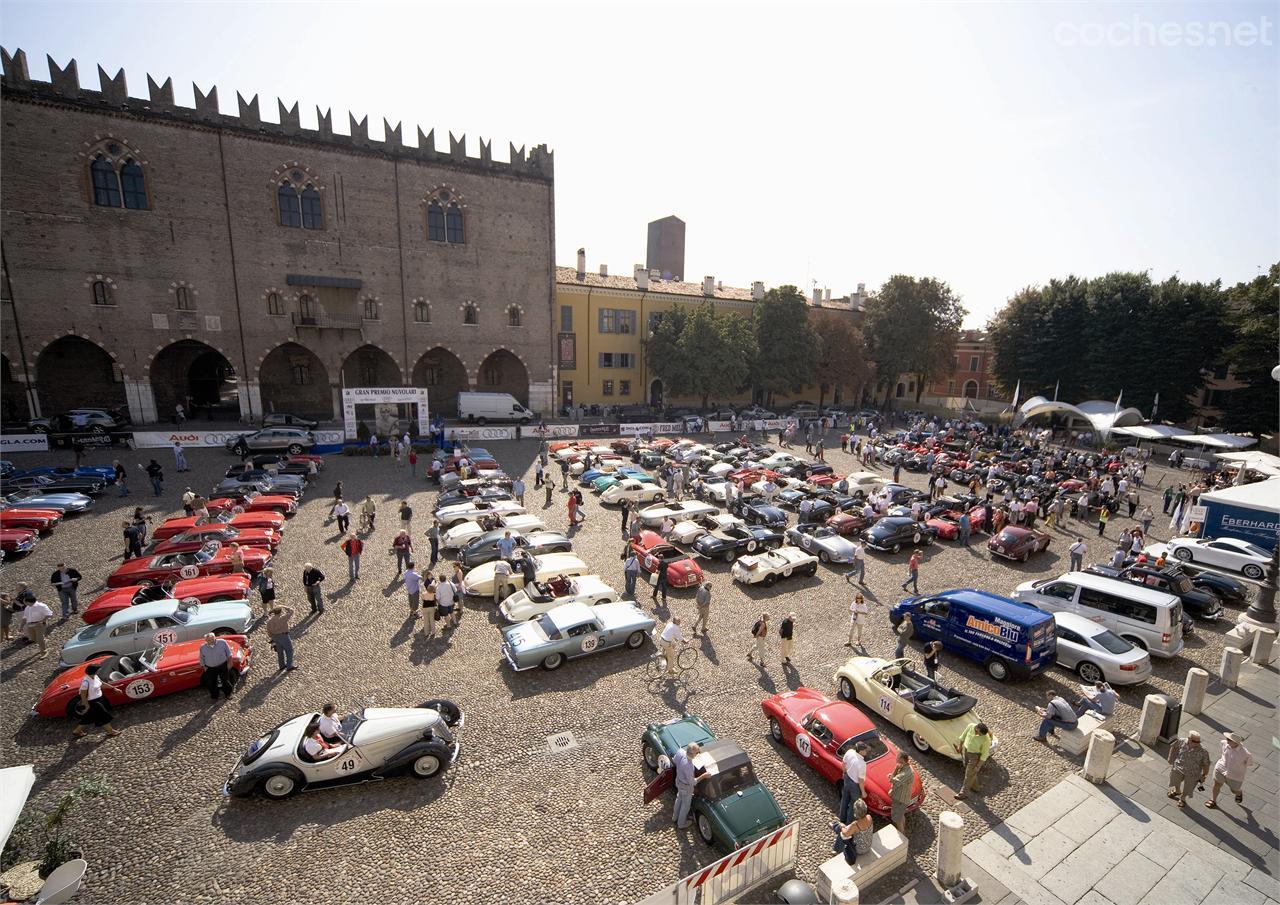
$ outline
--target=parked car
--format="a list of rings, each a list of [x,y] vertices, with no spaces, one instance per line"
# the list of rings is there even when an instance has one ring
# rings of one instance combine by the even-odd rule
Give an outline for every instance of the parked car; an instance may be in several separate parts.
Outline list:
[[[959,739],[968,727],[983,722],[976,709],[977,699],[951,687],[941,685],[918,672],[909,658],[889,660],[873,657],[851,657],[835,674],[839,695],[843,700],[857,701],[908,734],[914,747],[923,754],[932,751],[958,761],[964,759]],[[998,746],[998,739],[992,737],[992,751]]]
[[[116,612],[134,605],[172,600],[188,603],[211,603],[246,600],[250,597],[250,579],[247,574],[232,573],[219,575],[205,576],[159,585],[135,585],[109,590],[95,597],[81,615],[85,624],[97,624]]]
[[[591,571],[579,557],[571,553],[560,552],[534,556],[536,571],[535,580],[551,580],[563,576],[567,578],[587,574]],[[471,596],[492,596],[495,579],[495,563],[491,562],[476,566],[465,573],[462,586],[464,594]],[[522,588],[526,582],[523,573],[519,568],[513,568],[507,579],[508,584],[517,589]]]
[[[3,552],[6,560],[29,553],[39,541],[39,534],[35,530],[27,528],[0,527],[0,548]]]
[[[28,423],[28,429],[34,433],[44,433],[79,430],[104,433],[127,427],[131,420],[127,412],[119,409],[95,408],[78,408],[59,415],[31,419]]]
[[[1051,539],[1049,534],[1042,531],[1015,526],[1006,526],[996,535],[991,537],[986,545],[991,553],[1007,559],[1027,562],[1033,554],[1043,552],[1048,548]]]
[[[717,513],[718,509],[714,506],[698,500],[687,500],[682,502],[678,501],[669,501],[639,510],[635,515],[642,525],[650,528],[658,526],[669,516],[674,523]]]
[[[320,423],[316,420],[284,412],[273,412],[265,415],[261,423],[263,427],[290,427],[308,431],[315,431]]]
[[[205,507],[212,515],[226,512],[236,515],[248,512],[271,512],[283,517],[295,514],[297,509],[297,497],[288,493],[261,493],[250,490],[224,492],[222,496],[207,499]]]
[[[475,520],[489,515],[504,516],[525,512],[525,507],[513,500],[496,500],[491,502],[479,501],[459,503],[437,510],[434,514],[442,529],[448,529],[462,522]]]
[[[1058,665],[1076,672],[1083,681],[1090,684],[1105,681],[1112,685],[1137,684],[1146,681],[1152,673],[1150,654],[1089,618],[1070,612],[1061,611],[1053,614],[1056,624]]]
[[[1095,621],[1129,641],[1142,647],[1155,656],[1171,657],[1180,653],[1184,645],[1182,602],[1173,595],[1127,582],[1085,572],[1068,572],[1058,577],[1024,582],[1015,589],[1012,597],[1049,613],[1064,611],[1077,613]]]
[[[665,490],[651,479],[645,480],[634,477],[627,477],[620,480],[614,480],[611,485],[604,488],[600,498],[602,503],[611,505],[620,504],[624,499],[634,504],[661,501],[666,497]],[[596,483],[611,480],[607,478],[599,478]]]
[[[788,529],[786,535],[788,542],[818,556],[819,560],[824,563],[837,562],[852,562],[854,556],[855,544],[843,536],[836,530],[819,521],[797,525]]]
[[[249,603],[243,601],[200,604],[191,604],[178,600],[162,601],[139,604],[114,613],[101,622],[87,626],[74,634],[62,647],[60,665],[69,666],[97,656],[118,655],[136,655],[156,645],[201,639],[209,631],[225,635],[246,635],[254,614]]]
[[[286,492],[299,495],[306,489],[307,481],[306,477],[296,474],[278,473],[274,474],[265,469],[242,469],[234,473],[229,474],[214,488],[213,495],[220,495],[224,488],[247,487],[263,492],[278,493]]]
[[[431,779],[456,761],[460,748],[456,735],[466,721],[461,709],[448,700],[430,700],[415,708],[364,708],[343,718],[340,726],[343,742],[317,761],[306,752],[303,743],[316,732],[321,714],[315,711],[293,717],[255,740],[229,773],[223,794],[243,798],[257,793],[272,799],[283,799],[304,791],[379,779],[403,772],[420,779]]]
[[[47,510],[18,508],[0,509],[0,528],[13,529],[27,529],[41,533],[45,533],[52,530],[61,520],[64,514],[60,511],[51,509]]]
[[[310,450],[315,443],[315,436],[311,431],[285,427],[269,427],[250,433],[241,434],[226,440],[224,446],[228,452],[233,452],[239,440],[243,439],[252,453],[260,452],[283,451],[296,455]]]
[[[282,535],[285,523],[285,517],[273,511],[249,511],[237,513],[228,510],[206,516],[190,516],[169,518],[151,531],[152,540],[162,540],[203,527],[229,526],[238,530],[270,529],[277,535]]]
[[[898,553],[904,545],[932,545],[935,538],[934,529],[909,517],[895,516],[887,516],[879,519],[872,525],[863,531],[862,538],[868,548],[885,552]]]
[[[1168,544],[1169,554],[1181,561],[1195,563],[1239,572],[1251,579],[1258,580],[1262,579],[1271,559],[1271,554],[1258,545],[1234,538],[1183,538],[1172,539]]]
[[[198,551],[211,542],[215,542],[225,546],[236,543],[244,547],[261,547],[275,553],[282,536],[271,528],[239,529],[227,524],[199,526],[161,540],[153,540],[146,550],[148,554],[161,554]]]
[[[818,566],[818,558],[798,548],[785,545],[771,551],[766,551],[740,558],[734,565],[731,571],[732,578],[744,584],[760,584],[766,587],[772,586],[777,580],[794,576],[812,576],[816,574]]]
[[[47,493],[31,491],[20,491],[4,495],[2,505],[4,510],[19,509],[52,510],[67,515],[86,511],[94,505],[92,498],[82,493]]]
[[[233,572],[232,551],[230,547],[213,546],[216,541],[194,552],[183,552],[139,557],[125,561],[109,574],[106,581],[108,587],[116,588],[131,585],[161,584],[167,580]],[[240,550],[245,569],[251,574],[259,573],[271,560],[270,552],[259,547],[245,547]]]
[[[43,474],[26,474],[12,477],[0,482],[0,487],[6,492],[27,490],[45,493],[61,493],[72,492],[93,495],[101,493],[108,483],[97,476],[54,476]]]
[[[460,548],[474,539],[492,531],[511,530],[513,534],[546,530],[546,525],[539,516],[523,513],[514,513],[505,515],[494,515],[486,517],[497,527],[488,530],[480,519],[461,522],[456,524],[441,535],[441,546],[447,549]]]
[[[739,497],[735,502],[733,511],[750,524],[761,525],[776,529],[784,529],[787,524],[787,515],[783,510],[768,503],[762,497]]]
[[[1223,613],[1222,601],[1214,591],[1196,587],[1190,577],[1175,571],[1163,570],[1142,566],[1130,566],[1118,570],[1107,565],[1099,564],[1090,567],[1085,571],[1106,577],[1125,581],[1174,595],[1182,601],[1184,611],[1195,618],[1211,621],[1219,619]]]
[[[572,540],[561,532],[541,531],[524,534],[512,534],[511,538],[515,544],[515,548],[529,554],[537,555],[556,552],[571,552],[573,544]],[[491,532],[472,541],[459,549],[458,560],[467,570],[483,563],[496,562],[500,557],[498,542],[507,532]],[[489,539],[489,534],[498,533],[498,537]]]
[[[693,552],[697,555],[709,558],[719,559],[731,564],[740,555],[754,553],[758,550],[776,549],[784,543],[782,532],[764,525],[751,525],[739,524],[703,533],[692,542]]]
[[[536,617],[560,605],[574,603],[589,605],[613,602],[619,599],[619,593],[596,575],[581,575],[562,583],[554,581],[547,582],[535,581],[531,587],[526,587],[509,595],[499,606],[499,614],[508,622],[522,622]]]
[[[717,512],[716,514],[683,521],[676,523],[669,535],[669,540],[674,543],[688,545],[693,543],[704,534],[714,531],[741,526],[745,524],[742,520],[730,514]]]
[[[667,580],[670,587],[676,589],[696,587],[703,582],[703,574],[701,568],[686,552],[665,541],[660,535],[652,531],[642,530],[637,538],[630,542],[631,549],[637,554],[645,581],[656,582],[656,574],[660,564],[667,563]]]
[[[504,628],[503,653],[513,670],[522,671],[539,666],[551,672],[561,667],[566,660],[621,646],[636,650],[642,646],[656,622],[633,602],[624,601],[593,605],[574,603],[557,606],[531,620]]]
[[[891,813],[890,776],[896,765],[898,749],[891,741],[882,737],[868,718],[851,702],[830,699],[814,689],[803,686],[795,690],[778,693],[764,699],[762,706],[773,741],[796,752],[807,765],[828,781],[840,786],[844,780],[843,756],[857,744],[866,744],[866,777],[862,787],[863,798],[872,813],[885,818]],[[913,766],[912,798],[907,807],[908,812],[919,810],[926,792]]]

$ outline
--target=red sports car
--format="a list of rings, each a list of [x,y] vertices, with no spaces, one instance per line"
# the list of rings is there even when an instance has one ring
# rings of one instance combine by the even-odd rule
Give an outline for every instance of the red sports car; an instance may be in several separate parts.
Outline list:
[[[167,520],[152,531],[152,540],[162,540],[188,532],[195,528],[207,526],[229,525],[237,529],[272,529],[277,535],[281,535],[286,519],[277,513],[271,512],[248,512],[237,514],[223,512],[206,518],[193,516],[173,518]]]
[[[229,546],[211,550],[206,548],[195,552],[183,552],[139,557],[125,562],[109,575],[106,581],[108,587],[118,588],[138,584],[160,584],[169,579],[194,578],[203,575],[215,575],[233,572],[232,550]],[[240,548],[245,568],[251,575],[259,572],[271,561],[271,554],[259,547]]]
[[[1086,489],[1087,485],[1085,481],[1073,478],[1069,478],[1058,482],[1057,489],[1071,493],[1078,493]]]
[[[56,510],[26,509],[14,509],[0,510],[0,528],[17,528],[34,530],[43,533],[51,530],[61,521],[63,514]]]
[[[268,549],[274,554],[282,536],[272,528],[240,529],[227,524],[220,524],[195,527],[187,531],[152,543],[147,552],[151,554],[160,554],[178,552],[188,552],[198,550],[211,541],[216,541],[224,545],[237,543],[244,547],[259,547]]]
[[[843,779],[843,756],[859,742],[865,743],[870,750],[865,755],[867,766],[863,795],[869,810],[880,817],[891,814],[890,779],[899,752],[894,744],[880,735],[868,717],[853,704],[828,698],[814,689],[801,687],[795,690],[772,695],[762,701],[762,708],[769,721],[770,732],[775,741],[792,749],[809,765],[829,781],[840,785]],[[915,767],[911,802],[907,811],[914,811],[922,805],[925,793]]]
[[[819,487],[831,487],[843,480],[845,476],[837,473],[813,474],[808,478],[808,482],[813,485]]]
[[[116,612],[132,605],[167,599],[185,600],[192,597],[202,603],[244,600],[250,596],[250,579],[248,575],[232,573],[200,577],[176,582],[170,587],[134,585],[105,592],[93,600],[84,612],[82,618],[86,624],[95,624],[103,621]]]
[[[947,540],[954,540],[958,537],[959,529],[959,523],[962,513],[956,510],[947,510],[927,520],[926,524],[936,529],[937,538]],[[985,510],[983,506],[976,506],[969,509],[970,528],[972,533],[983,529],[985,522]]]
[[[855,537],[860,536],[862,531],[869,527],[872,522],[868,521],[860,511],[853,512],[838,512],[827,519],[826,526],[845,537]]]
[[[1025,563],[1033,553],[1043,552],[1049,546],[1051,538],[1047,532],[1010,525],[1005,527],[988,541],[988,548],[993,554]]]
[[[190,689],[200,684],[202,673],[198,651],[204,640],[199,639],[153,647],[138,655],[128,656],[112,655],[90,659],[57,675],[44,691],[33,711],[42,716],[76,718],[79,704],[79,690],[87,666],[92,663],[100,664],[103,697],[114,707]],[[230,668],[240,675],[247,673],[250,667],[251,653],[246,635],[225,635],[225,639],[232,650]]]
[[[7,557],[22,555],[30,552],[39,540],[38,532],[25,528],[0,527],[0,547]]]
[[[645,529],[630,545],[639,557],[641,568],[650,575],[656,573],[659,563],[664,561],[668,563],[667,576],[668,585],[672,588],[683,588],[696,587],[703,582],[703,574],[701,568],[688,554],[662,539],[661,535]]]
[[[248,512],[274,512],[284,515],[296,513],[297,501],[293,496],[276,494],[263,494],[249,491],[241,495],[229,495],[211,499],[207,502],[206,507],[211,514],[230,512],[238,514]]]

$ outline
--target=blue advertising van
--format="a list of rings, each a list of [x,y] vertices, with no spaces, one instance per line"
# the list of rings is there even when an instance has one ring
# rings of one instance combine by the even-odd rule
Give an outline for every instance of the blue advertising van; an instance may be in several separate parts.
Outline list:
[[[1026,679],[1050,668],[1056,662],[1056,631],[1053,616],[1029,604],[981,590],[967,588],[905,598],[892,607],[889,618],[895,627],[908,618],[912,620],[915,636],[927,640],[939,640],[949,652],[982,663],[989,674],[999,682],[1012,678]]]
[[[1280,479],[1274,478],[1264,481],[1229,487],[1201,494],[1198,503],[1206,509],[1200,536],[1207,538],[1234,538],[1254,544],[1269,552],[1275,550],[1280,529]]]

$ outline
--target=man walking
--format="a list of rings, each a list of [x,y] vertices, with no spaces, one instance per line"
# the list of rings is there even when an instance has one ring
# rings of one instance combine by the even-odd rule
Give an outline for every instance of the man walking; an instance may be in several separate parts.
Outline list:
[[[434,567],[438,560],[440,541],[440,524],[438,520],[433,519],[432,525],[428,532],[430,547],[430,558],[429,567]]]
[[[519,504],[523,506],[525,501],[524,498],[526,490],[526,486],[522,478],[518,477],[513,481],[512,488],[512,493]]]
[[[417,571],[413,562],[408,560],[404,573],[403,584],[408,600],[411,618],[419,618],[420,595],[422,588],[422,577]]]
[[[861,592],[858,592],[850,606],[850,627],[848,639],[844,646],[852,648],[856,645],[862,648],[862,635],[865,623],[869,620],[869,609]]]
[[[704,579],[695,594],[695,601],[697,612],[697,616],[693,625],[692,635],[697,636],[699,626],[701,626],[703,634],[707,634],[711,597],[711,587],[709,581]]]
[[[1210,760],[1208,753],[1201,744],[1200,734],[1193,730],[1188,733],[1186,739],[1175,739],[1169,750],[1168,761],[1170,765],[1168,797],[1176,801],[1180,808],[1185,808],[1186,802],[1192,797],[1196,784],[1202,784],[1209,774]],[[1212,800],[1216,792],[1210,794]]]
[[[342,498],[338,498],[331,510],[331,514],[336,520],[339,534],[347,534],[349,527],[349,523],[350,509]]]
[[[152,485],[155,497],[162,496],[163,490],[163,467],[153,458],[147,466],[139,466],[147,475]]]
[[[396,556],[396,572],[397,578],[404,569],[410,567],[413,547],[411,537],[407,530],[401,530],[393,540],[392,548]]]
[[[349,580],[353,582],[359,578],[360,562],[364,544],[355,534],[349,533],[345,541],[340,545],[348,560]]]
[[[631,505],[629,500],[623,499],[620,504],[621,522],[621,532],[623,537],[627,538],[630,517],[631,513]]]
[[[961,515],[958,524],[958,532],[960,545],[966,547],[970,546],[971,526],[971,521],[967,511]]]
[[[676,797],[673,814],[673,821],[679,829],[684,829],[690,826],[689,817],[693,793],[698,783],[710,775],[704,771],[700,774],[695,770],[693,759],[701,750],[697,743],[691,743],[684,748],[677,749],[672,758],[672,765],[675,772],[674,783],[676,791]]]
[[[82,576],[75,568],[68,568],[65,564],[60,562],[51,576],[50,581],[57,591],[61,602],[61,615],[64,620],[74,613],[78,613],[78,602],[77,589]]]
[[[1074,543],[1068,548],[1069,556],[1069,571],[1080,571],[1083,563],[1083,558],[1088,549],[1081,536],[1077,535]]]
[[[623,569],[624,567],[625,596],[634,601],[637,582],[641,568],[638,556],[634,549],[629,546]]]
[[[204,641],[199,650],[199,661],[203,671],[201,682],[210,692],[212,701],[216,702],[220,692],[229,700],[232,692],[232,678],[229,666],[231,650],[227,641],[210,632],[205,634]]]
[[[899,659],[904,656],[908,643],[914,634],[914,624],[912,619],[909,615],[905,615],[895,630],[897,640],[895,652],[895,659]]]
[[[673,615],[661,632],[660,643],[663,656],[666,661],[666,676],[671,677],[676,676],[678,645],[684,643],[685,639],[681,630],[679,617]]]
[[[959,738],[964,762],[965,772],[961,790],[954,795],[957,800],[963,800],[970,792],[975,791],[979,772],[990,756],[991,738],[988,726],[984,723],[975,723],[966,727]]]
[[[851,583],[851,578],[856,574],[859,584],[865,584],[865,546],[861,540],[857,540],[854,545],[852,564],[850,569],[843,576],[847,583]]]
[[[1248,749],[1243,746],[1243,739],[1236,732],[1226,732],[1221,743],[1221,754],[1214,766],[1212,791],[1205,807],[1212,809],[1218,807],[1217,798],[1222,785],[1226,784],[1232,792],[1236,803],[1241,805],[1243,801],[1242,787],[1252,760],[1252,756]]]
[[[763,669],[768,631],[769,614],[765,612],[754,624],[752,630],[753,648],[749,650],[747,657],[748,662],[754,662],[753,657],[758,657],[758,665]]]
[[[796,612],[791,612],[782,621],[779,627],[780,647],[780,654],[784,663],[790,663],[790,654],[793,648],[796,616]]]
[[[324,610],[324,603],[321,584],[325,579],[323,573],[309,562],[304,565],[302,581],[307,599],[310,605],[311,612],[322,614]]]
[[[127,485],[127,470],[117,458],[113,463],[115,481],[119,488],[119,492],[118,496],[123,497],[128,496],[130,492]]]
[[[296,668],[294,661],[294,648],[289,632],[290,621],[295,613],[292,607],[277,605],[271,609],[265,625],[272,646],[276,652],[278,660],[278,671],[290,671]]]
[[[185,453],[180,442],[175,441],[172,448],[175,461],[175,470],[178,472],[183,472],[190,471],[185,457]]]
[[[912,585],[912,593],[919,595],[918,582],[919,565],[921,558],[920,554],[918,550],[913,550],[908,565],[908,576],[901,586],[902,590],[905,592],[908,584]]]

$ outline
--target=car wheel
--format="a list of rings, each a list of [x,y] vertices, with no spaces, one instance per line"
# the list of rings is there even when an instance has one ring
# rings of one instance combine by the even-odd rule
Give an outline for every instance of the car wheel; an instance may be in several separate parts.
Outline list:
[[[105,434],[108,432],[105,428],[100,425],[95,425],[90,428],[90,433],[101,435]]]
[[[1082,661],[1077,664],[1076,671],[1080,678],[1086,682],[1091,684],[1104,681],[1105,677],[1101,669],[1093,663],[1088,661]]]
[[[932,534],[928,534],[923,537],[923,542],[925,546],[932,546],[934,542],[935,538]]]
[[[748,553],[754,553],[757,545],[755,540],[751,540],[753,541],[749,541],[746,547]]]
[[[411,764],[411,771],[416,778],[428,779],[437,775],[448,761],[450,751],[442,744],[432,744],[428,746],[429,750],[418,756]]]
[[[817,574],[818,567],[818,563],[813,563],[804,571],[804,575],[811,577]]]
[[[901,543],[895,543],[892,548],[892,552],[895,554],[900,553],[901,549]]]
[[[276,769],[267,774],[260,784],[259,788],[265,797],[275,800],[283,800],[295,794],[299,785],[297,777],[292,771],[285,769]]]
[[[732,563],[736,560],[737,556],[736,550],[730,548],[725,554],[723,558],[726,563]]]
[[[931,751],[931,746],[927,740],[915,730],[910,733],[910,739],[914,747],[919,751],[923,753],[927,753]]]
[[[290,444],[287,448],[287,452],[292,455],[300,455],[303,451],[303,447],[299,444]]]
[[[543,660],[541,665],[544,670],[553,671],[561,667],[565,660],[564,654],[556,653],[550,655]]]
[[[487,418],[482,416],[475,419],[475,423],[481,426],[487,425]]]
[[[645,764],[652,770],[656,772],[658,768],[658,760],[659,756],[657,750],[651,745],[646,742],[642,744],[642,757]]]
[[[462,715],[461,709],[451,701],[444,699],[432,699],[421,704],[419,708],[436,710],[444,720],[447,726],[454,727],[461,721]]]
[[[1263,571],[1261,567],[1256,564],[1250,563],[1244,566],[1242,570],[1243,573],[1246,577],[1257,580],[1263,578]]]
[[[772,587],[777,581],[777,574],[769,574],[760,582],[763,587]]]
[[[1123,635],[1122,638],[1142,650],[1147,651],[1148,647],[1147,645],[1140,637],[1131,635]]]
[[[696,817],[696,824],[699,835],[706,844],[710,845],[714,844],[714,834],[712,824],[705,814],[699,813]]]
[[[637,649],[642,646],[645,638],[645,632],[638,630],[631,633],[626,640],[626,646],[631,649]]]
[[[1025,563],[1029,561],[1030,555],[1030,551],[1024,551],[1019,557],[1019,562]]]
[[[830,555],[825,551],[819,551],[819,559],[822,563],[826,564],[830,562]]]
[[[851,702],[855,700],[855,692],[850,680],[845,677],[841,677],[839,681],[838,690],[839,697],[844,700]]]
[[[784,738],[780,724],[777,719],[771,717],[769,721],[769,732],[774,741],[780,744],[784,744]]]
[[[987,660],[985,666],[987,671],[990,676],[998,681],[1004,681],[1008,679],[1009,675],[1009,666],[1006,660],[996,657],[992,657]]]
[[[45,434],[49,433],[49,426],[42,424],[32,426],[31,431],[34,433]]]
[[[665,495],[662,493],[657,493],[652,497],[652,501],[657,502],[661,502],[665,500]]]
[[[238,634],[243,634],[243,632],[239,632],[232,628],[223,626],[212,631],[217,636],[222,636]]]
[[[1189,548],[1179,547],[1174,549],[1173,554],[1178,560],[1185,562],[1189,562],[1193,560],[1193,553]]]

